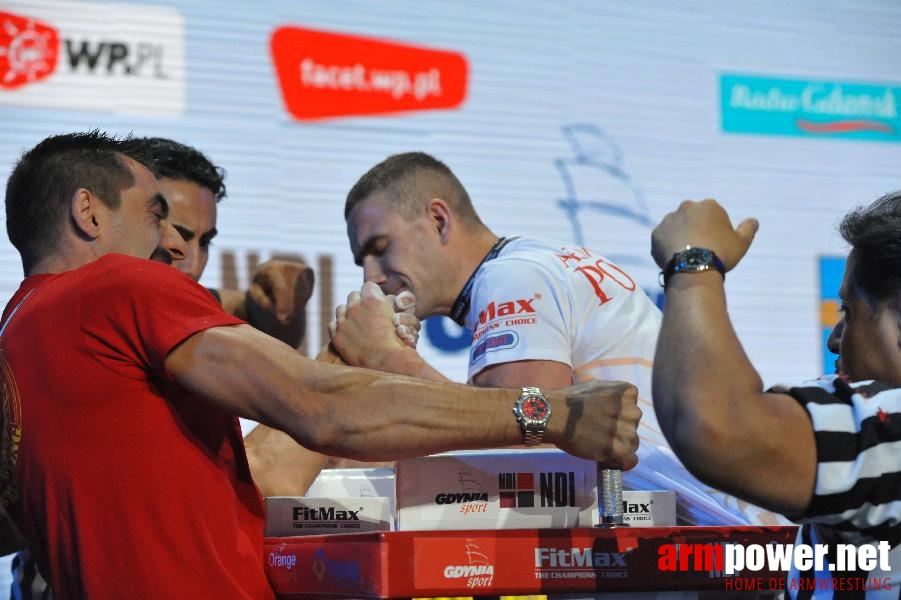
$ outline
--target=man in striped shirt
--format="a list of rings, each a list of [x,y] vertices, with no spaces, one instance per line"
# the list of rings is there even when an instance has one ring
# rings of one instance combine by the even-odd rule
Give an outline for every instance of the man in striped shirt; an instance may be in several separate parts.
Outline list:
[[[729,319],[724,288],[725,272],[734,267],[747,251],[759,226],[755,219],[745,219],[734,229],[726,212],[714,201],[686,202],[664,218],[653,234],[652,255],[663,270],[666,302],[653,373],[653,395],[658,418],[674,450],[698,479],[751,502],[780,512],[802,524],[797,543],[829,545],[824,569],[789,573],[785,592],[795,598],[898,598],[901,585],[901,317],[901,192],[894,192],[846,215],[839,231],[851,247],[841,288],[842,317],[830,336],[829,347],[840,356],[839,375],[799,386],[763,390],[761,378],[744,352]],[[880,546],[890,548],[887,559],[873,569],[828,573],[830,563],[837,564],[837,544]]]

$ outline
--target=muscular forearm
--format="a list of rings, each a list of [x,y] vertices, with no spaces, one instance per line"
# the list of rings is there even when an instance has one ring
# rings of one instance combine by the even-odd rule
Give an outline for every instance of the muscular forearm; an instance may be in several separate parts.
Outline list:
[[[814,469],[813,440],[804,410],[788,396],[764,393],[761,379],[746,355],[729,320],[721,276],[717,272],[678,275],[671,280],[654,364],[653,391],[655,410],[662,429],[679,457],[696,476],[709,484],[766,507],[796,515],[806,506],[812,490]]]
[[[450,382],[451,380],[428,363],[413,348],[405,348],[384,356],[371,355],[369,363],[362,366],[385,372],[411,376],[438,382]]]
[[[508,446],[522,442],[522,434],[510,411],[521,391],[513,389],[482,389],[323,363],[299,356],[295,351],[246,325],[217,327],[193,335],[172,351],[166,359],[166,368],[180,385],[228,411],[284,431],[302,446],[328,455],[361,460],[393,460],[450,450]],[[634,466],[635,432],[639,414],[635,387],[621,382],[590,382],[547,394],[554,410],[545,440],[573,454],[628,467]]]
[[[303,446],[330,455],[365,460],[396,459],[450,449],[516,443],[518,431],[509,412],[517,395],[511,390],[483,390],[485,405],[475,401],[467,388],[371,371],[327,364],[301,357],[295,351],[246,326],[213,328],[193,336],[170,354],[166,365],[181,384],[200,395],[217,400],[234,413],[285,431]],[[498,407],[486,414],[488,405]]]

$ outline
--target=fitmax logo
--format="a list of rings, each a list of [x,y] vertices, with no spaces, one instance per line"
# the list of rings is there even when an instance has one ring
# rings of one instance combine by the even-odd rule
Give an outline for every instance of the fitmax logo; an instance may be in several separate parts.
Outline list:
[[[623,513],[630,514],[650,514],[650,503],[629,503],[626,501],[622,501],[622,507]]]
[[[491,301],[485,309],[479,312],[479,323],[483,325],[495,318],[521,314],[534,314],[537,310],[531,305],[537,298],[520,299],[498,303]]]
[[[590,548],[569,548],[565,549],[540,547],[535,549],[535,560],[534,567],[539,568],[581,568],[604,567],[617,567],[626,568],[626,553],[604,552],[595,552]]]
[[[296,507],[292,509],[294,521],[359,521],[358,513],[362,511],[362,507],[356,511],[350,510],[336,510],[335,507]]]

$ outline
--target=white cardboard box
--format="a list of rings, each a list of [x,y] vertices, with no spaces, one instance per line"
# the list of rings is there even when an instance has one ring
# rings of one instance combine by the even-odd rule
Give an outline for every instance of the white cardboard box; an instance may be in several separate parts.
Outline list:
[[[382,497],[370,498],[325,498],[280,496],[266,498],[266,520],[265,535],[270,537],[281,536],[389,531],[393,529],[393,516],[390,499]]]
[[[461,451],[405,460],[397,463],[397,526],[400,531],[458,529],[565,528],[594,526],[598,524],[597,463],[550,448]],[[675,493],[671,491],[623,491],[623,507],[624,523],[631,526],[676,526]]]
[[[399,530],[482,529],[523,528],[568,528],[591,525],[593,514],[597,512],[596,463],[569,455],[558,449],[526,449],[461,451],[399,461],[397,465],[397,524]]]
[[[676,526],[676,499],[675,492],[662,490],[650,491],[633,491],[625,490],[623,494],[623,523],[633,527],[659,527]],[[597,515],[595,515],[594,524],[598,523]]]
[[[395,470],[391,468],[355,468],[323,469],[310,486],[305,495],[312,497],[363,497],[385,497],[395,499]]]

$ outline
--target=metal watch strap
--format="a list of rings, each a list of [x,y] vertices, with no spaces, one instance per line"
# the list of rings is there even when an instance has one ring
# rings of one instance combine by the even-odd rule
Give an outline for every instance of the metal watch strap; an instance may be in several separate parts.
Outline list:
[[[524,425],[523,428],[525,446],[533,446],[541,444],[545,431],[544,429],[538,431],[530,429],[530,425]],[[541,391],[538,387],[531,386],[522,388],[523,395],[538,395],[544,397]]]

